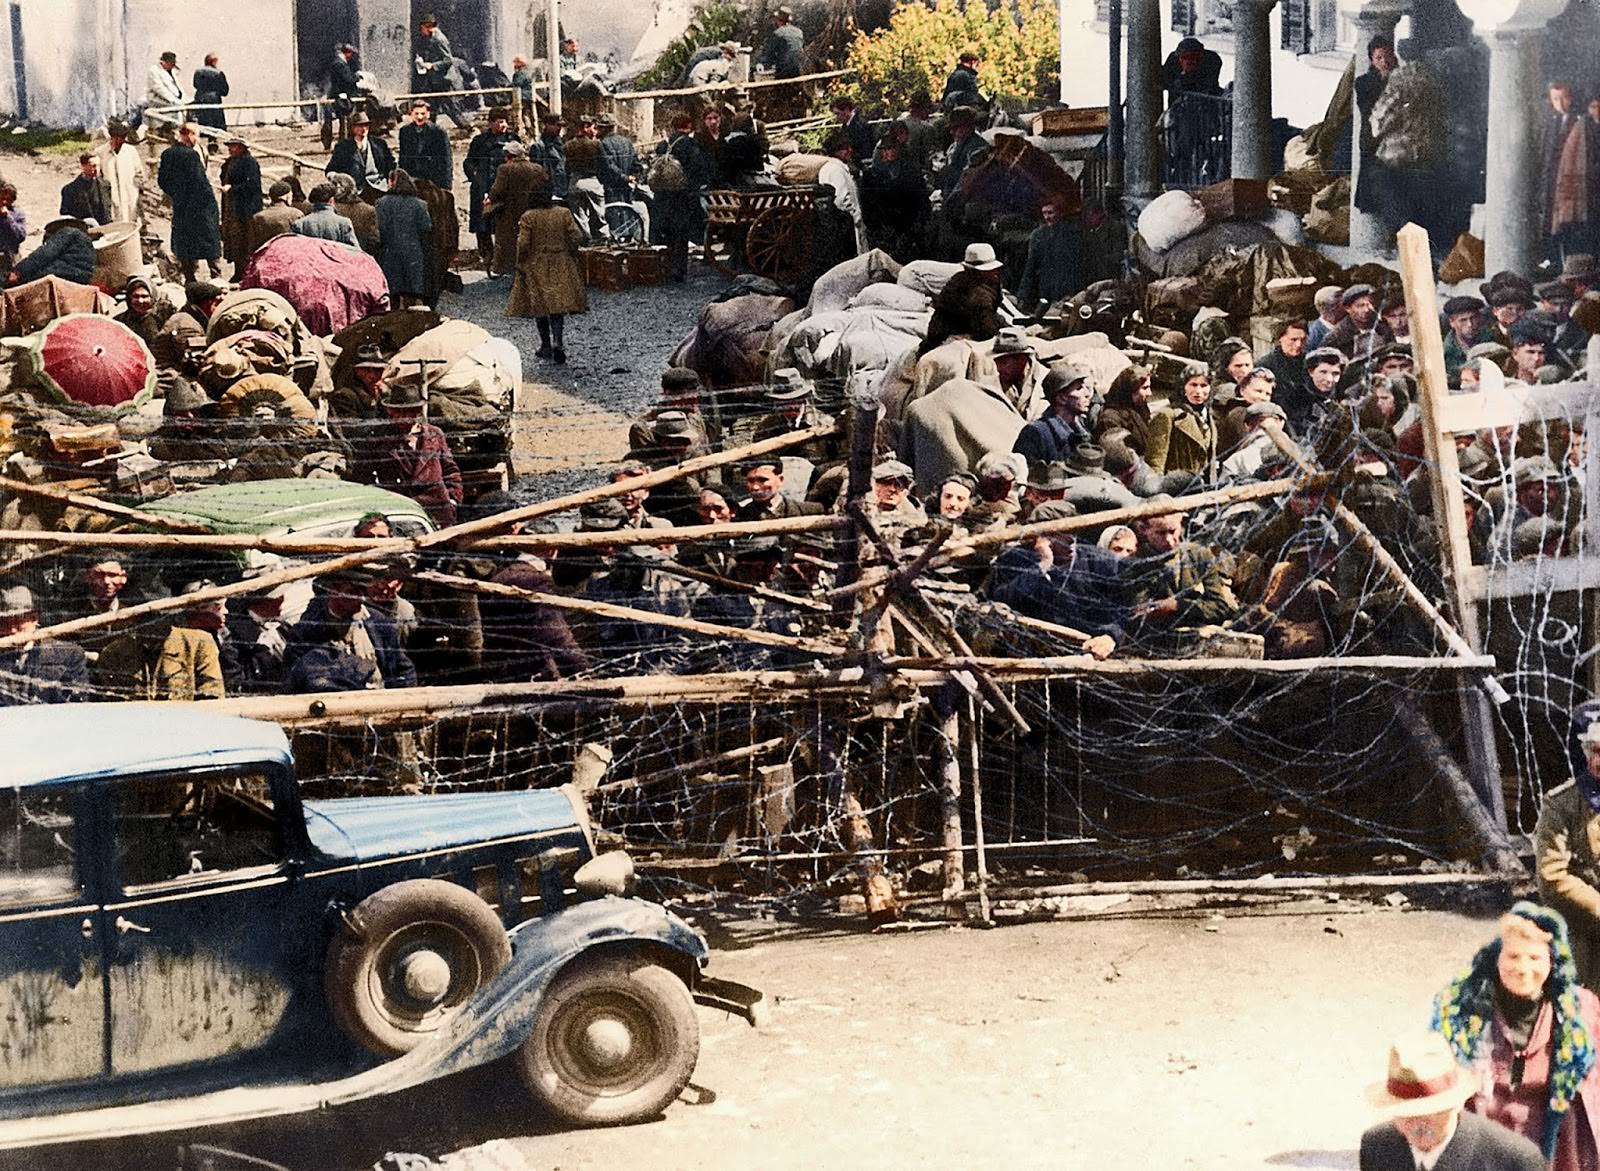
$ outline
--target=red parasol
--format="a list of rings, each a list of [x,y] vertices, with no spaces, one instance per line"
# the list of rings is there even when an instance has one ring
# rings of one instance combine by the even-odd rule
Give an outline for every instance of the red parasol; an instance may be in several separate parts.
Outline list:
[[[351,323],[389,310],[387,283],[381,268],[370,255],[330,241],[288,233],[269,239],[251,258],[240,283],[241,287],[275,290],[295,308],[305,325],[316,335],[326,337],[342,331]]]
[[[64,402],[103,408],[132,408],[150,399],[156,384],[156,362],[143,341],[128,328],[106,316],[84,313],[57,318],[28,339],[28,352],[42,388]]]

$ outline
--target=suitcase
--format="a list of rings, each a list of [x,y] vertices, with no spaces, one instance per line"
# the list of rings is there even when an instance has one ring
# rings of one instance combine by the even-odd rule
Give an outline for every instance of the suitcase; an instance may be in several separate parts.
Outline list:
[[[1209,222],[1257,218],[1269,210],[1269,180],[1241,179],[1236,178],[1222,181],[1194,192],[1194,196],[1204,209]]]
[[[629,249],[625,254],[625,268],[627,280],[633,285],[646,286],[658,286],[664,283],[666,272],[666,247],[660,245]]]

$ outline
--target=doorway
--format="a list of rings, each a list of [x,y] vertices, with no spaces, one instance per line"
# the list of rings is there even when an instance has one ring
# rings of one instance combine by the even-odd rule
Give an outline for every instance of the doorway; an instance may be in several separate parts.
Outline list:
[[[326,91],[335,44],[343,42],[356,43],[358,26],[356,0],[296,0],[297,50],[301,97],[322,96]]]
[[[488,0],[412,0],[411,35],[416,39],[419,19],[430,12],[438,19],[440,31],[447,37],[455,57],[464,60],[474,68],[489,58],[490,52],[494,48]]]

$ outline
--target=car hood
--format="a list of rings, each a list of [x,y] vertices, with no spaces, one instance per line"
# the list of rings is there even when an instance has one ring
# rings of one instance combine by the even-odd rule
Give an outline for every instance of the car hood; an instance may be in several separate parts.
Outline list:
[[[475,793],[432,796],[398,796],[309,800],[304,803],[306,827],[313,847],[327,858],[363,862],[381,858],[409,855],[567,829],[589,836],[586,815],[580,811],[578,800],[565,788],[507,793]]]

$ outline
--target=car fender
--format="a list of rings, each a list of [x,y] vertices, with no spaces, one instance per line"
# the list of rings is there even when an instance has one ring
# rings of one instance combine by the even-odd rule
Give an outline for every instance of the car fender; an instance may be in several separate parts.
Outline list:
[[[447,1075],[496,1060],[516,1050],[530,1034],[546,991],[557,975],[577,957],[604,948],[639,950],[656,956],[692,989],[710,952],[706,942],[691,926],[660,906],[634,898],[607,896],[526,922],[512,931],[513,960],[472,998],[441,1032],[418,1048],[384,1067],[410,1084]]]

